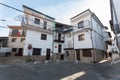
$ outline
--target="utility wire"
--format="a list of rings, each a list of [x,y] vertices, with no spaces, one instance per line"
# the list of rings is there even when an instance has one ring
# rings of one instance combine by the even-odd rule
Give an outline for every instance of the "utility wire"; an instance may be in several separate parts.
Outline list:
[[[0,4],[2,5],[9,8],[16,10],[20,12],[25,12],[23,11],[18,9],[5,4],[1,3]]]
[[[21,10],[8,5],[4,4],[5,3],[0,3],[0,4],[4,6],[12,9],[23,13],[29,15],[39,18],[40,18],[42,17],[37,16],[33,14],[27,13],[29,12],[25,12]]]
[[[25,14],[33,16],[38,18],[42,18],[41,17],[28,13],[18,9],[11,6],[7,5],[3,3],[0,3],[0,4],[4,6],[12,9]],[[2,28],[3,28],[3,27],[2,26]]]

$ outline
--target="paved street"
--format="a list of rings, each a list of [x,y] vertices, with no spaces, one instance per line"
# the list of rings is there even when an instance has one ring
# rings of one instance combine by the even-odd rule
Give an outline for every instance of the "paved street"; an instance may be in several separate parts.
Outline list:
[[[110,65],[110,63],[109,62],[101,63],[90,64],[88,63],[83,63],[67,62],[56,62],[52,63],[44,63],[34,64],[30,63],[14,64],[0,64],[0,80],[120,80],[120,68],[119,70],[120,65],[119,63],[113,64],[115,65]]]

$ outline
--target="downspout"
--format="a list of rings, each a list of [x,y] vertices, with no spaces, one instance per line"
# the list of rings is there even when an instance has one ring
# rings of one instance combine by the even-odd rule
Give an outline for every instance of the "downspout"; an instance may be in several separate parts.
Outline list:
[[[75,62],[77,59],[76,58],[76,54],[74,46],[74,33],[72,31],[73,39],[73,50]]]
[[[91,37],[92,42],[93,54],[93,58],[94,64],[96,62],[94,49],[94,43],[93,45],[94,40],[93,42],[93,37],[92,36],[93,36],[92,32],[93,28],[92,19],[93,16],[91,12]]]
[[[73,43],[73,47],[74,59],[76,62],[77,58],[76,60],[76,55],[74,47],[74,32],[73,33],[74,30],[73,26],[74,27],[73,25],[72,28],[73,31],[71,32],[72,36]]]

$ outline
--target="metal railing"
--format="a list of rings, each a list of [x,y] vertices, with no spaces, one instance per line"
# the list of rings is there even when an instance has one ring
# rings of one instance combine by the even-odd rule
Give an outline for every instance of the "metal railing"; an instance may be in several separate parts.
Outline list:
[[[29,19],[25,17],[22,17],[21,24],[31,25],[37,27],[41,28],[45,30],[53,30],[54,28],[54,24],[50,24],[52,25],[48,24],[46,26],[43,22],[39,22],[39,24],[37,24],[34,22],[34,18]],[[44,28],[45,26],[46,28],[47,29]]]

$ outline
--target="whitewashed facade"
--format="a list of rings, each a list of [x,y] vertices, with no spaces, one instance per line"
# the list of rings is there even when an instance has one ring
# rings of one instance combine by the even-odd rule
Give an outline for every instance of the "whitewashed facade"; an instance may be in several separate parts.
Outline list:
[[[25,16],[22,20],[22,25],[24,29],[25,31],[26,29],[26,39],[25,39],[23,55],[25,56],[30,55],[37,56],[40,58],[39,56],[44,56],[44,61],[45,59],[50,60],[50,59],[55,60],[66,60],[64,59],[72,60],[76,60],[84,62],[96,62],[102,59],[103,59],[106,48],[105,41],[109,40],[107,39],[109,38],[105,38],[107,34],[105,34],[104,26],[100,21],[95,14],[90,11],[89,9],[85,11],[70,19],[71,21],[71,25],[67,25],[62,23],[56,22],[55,23],[55,19],[49,16],[32,9],[26,6],[23,6],[25,14]],[[30,49],[28,45],[32,45]]]
[[[76,60],[79,60],[85,62],[96,62],[102,59],[103,59],[103,55],[106,49],[105,45],[104,36],[104,27],[103,25],[94,13],[92,13],[89,9],[85,11],[72,18],[71,19],[71,24],[75,27],[73,27],[74,29],[73,34],[74,40],[73,44],[74,42],[74,48],[76,56]]]
[[[53,36],[52,27],[53,29],[55,25],[54,20],[55,19],[51,17],[37,11],[30,8],[26,6],[23,6],[24,10],[24,12],[28,14],[25,14],[25,19],[24,17],[22,24],[24,29],[26,29],[26,39],[24,49],[24,56],[26,56],[30,54],[30,55],[45,56],[47,60],[48,58],[48,61],[51,57],[51,51],[53,51],[53,46],[52,48],[53,42]],[[30,49],[28,49],[28,45],[30,44],[33,47]]]

